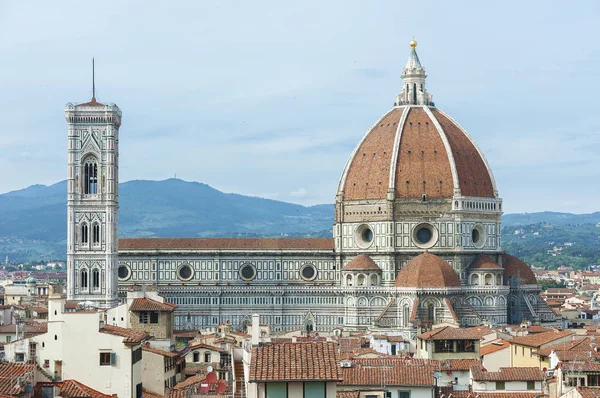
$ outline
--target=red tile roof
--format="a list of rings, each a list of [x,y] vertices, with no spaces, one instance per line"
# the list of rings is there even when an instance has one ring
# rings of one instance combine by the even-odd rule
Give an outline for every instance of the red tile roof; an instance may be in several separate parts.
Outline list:
[[[566,371],[581,372],[600,372],[600,363],[587,361],[585,362],[560,362],[557,366]]]
[[[144,388],[142,388],[142,396],[145,398],[163,398],[165,397],[164,394],[161,394],[153,392]]]
[[[171,358],[174,358],[182,356],[186,354],[187,354],[188,350],[187,349],[179,351],[167,351],[158,349],[151,347],[142,347],[143,351],[144,351]]]
[[[399,287],[436,288],[451,287],[458,287],[461,285],[457,274],[448,263],[441,258],[426,251],[424,253],[411,259],[400,271],[397,275],[394,286]]]
[[[123,343],[139,343],[151,337],[147,333],[134,330],[111,325],[106,325],[98,331],[100,332],[117,336],[123,337]]]
[[[435,368],[428,366],[387,366],[383,365],[374,367],[372,366],[363,366],[355,364],[353,366],[340,368],[342,372],[342,380],[338,385],[352,386],[434,386],[434,378]]]
[[[596,388],[581,387],[577,387],[577,391],[581,396],[581,398],[599,398],[600,396],[600,389]]]
[[[444,326],[446,327],[437,328],[425,333],[418,335],[419,338],[425,340],[479,340],[478,336],[471,335],[466,329],[456,328],[448,326]]]
[[[342,269],[346,271],[354,271],[352,270],[361,271],[381,271],[380,267],[368,256],[364,254],[360,254],[353,259],[345,265]]]
[[[203,376],[191,376],[175,385],[175,386],[172,388],[176,390],[187,389],[197,385],[205,381],[207,377]]]
[[[192,345],[189,347],[189,351],[191,351],[201,349],[206,349],[221,352],[227,352],[227,350],[222,348],[203,343],[200,343]]]
[[[533,367],[522,367],[514,368],[502,367],[496,372],[487,372],[480,364],[479,366],[472,366],[471,371],[473,380],[478,381],[544,381],[544,374],[539,368]]]
[[[123,238],[119,240],[119,250],[137,250],[196,249],[256,249],[279,250],[306,249],[325,250],[333,250],[334,246],[333,239],[329,238]]]
[[[339,359],[336,344],[332,343],[282,343],[284,344],[267,345],[252,349],[252,361],[250,367],[250,381],[335,381],[341,379],[338,370],[338,363]]]
[[[504,284],[509,286],[511,277],[518,277],[521,284],[537,284],[536,278],[533,272],[528,265],[521,260],[516,257],[504,253],[502,256],[502,261],[504,269]]]
[[[541,398],[548,397],[547,395],[536,392],[519,392],[510,391],[506,392],[478,392],[472,396],[478,398]]]
[[[360,392],[359,390],[351,391],[343,391],[339,390],[337,391],[336,392],[336,398],[359,398],[360,394]]]
[[[34,380],[34,374],[36,371],[36,365],[32,364],[14,363],[5,362],[0,364],[0,394],[9,395],[19,395],[24,391],[24,387],[20,387],[14,381],[19,377],[26,377],[30,374],[30,380],[32,384]]]
[[[82,106],[105,106],[105,105],[96,101],[95,97],[92,97],[92,98],[89,102],[85,103],[78,104],[74,105],[77,107]]]
[[[490,354],[510,347],[510,343],[501,339],[481,347],[480,348],[480,356],[482,356]]]
[[[522,345],[530,347],[541,347],[541,346],[560,339],[573,334],[573,332],[567,330],[561,331],[556,330],[554,331],[546,332],[523,336],[519,336],[515,337],[511,340],[511,344],[515,344]]]
[[[177,305],[170,303],[166,302],[162,303],[148,298],[137,298],[133,299],[132,303],[129,309],[131,311],[152,311],[173,312],[177,307]]]
[[[69,379],[55,384],[60,388],[60,396],[68,398],[111,398],[111,394],[104,394],[85,385],[75,380]]]
[[[503,269],[499,265],[488,256],[486,255],[480,254],[472,261],[469,268],[472,269]]]
[[[477,326],[465,329],[469,334],[482,338],[488,335],[495,333],[495,330],[486,326]]]

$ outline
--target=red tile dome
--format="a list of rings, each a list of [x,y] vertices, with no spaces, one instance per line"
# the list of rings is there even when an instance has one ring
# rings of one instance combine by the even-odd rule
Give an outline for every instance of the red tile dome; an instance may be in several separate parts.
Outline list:
[[[381,271],[380,267],[368,256],[363,254],[357,256],[348,263],[342,268],[345,271]]]
[[[395,287],[437,288],[452,287],[459,287],[461,284],[458,276],[451,266],[441,258],[426,251],[422,254],[412,259],[401,269],[396,278],[395,283]]]
[[[395,107],[383,116],[369,131],[355,149],[347,163],[338,188],[338,193],[344,201],[386,199],[389,192],[393,191],[396,198],[410,198],[421,199],[424,193],[429,198],[451,198],[455,196],[490,198],[497,197],[493,176],[483,155],[469,136],[453,119],[443,112],[433,107],[424,105],[406,105]]]
[[[521,284],[537,284],[537,281],[535,275],[528,265],[517,257],[504,253],[502,256],[504,272],[504,283],[509,286],[510,282],[510,277],[518,277]]]

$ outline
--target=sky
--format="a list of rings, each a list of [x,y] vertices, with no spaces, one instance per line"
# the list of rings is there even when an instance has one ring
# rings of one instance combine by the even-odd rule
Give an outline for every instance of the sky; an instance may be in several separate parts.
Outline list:
[[[0,2],[0,193],[36,184],[52,184],[66,178],[67,136],[64,107],[67,102],[87,102],[91,96],[91,58],[96,58],[96,96],[99,102],[114,102],[124,111],[120,133],[120,180],[173,178],[203,182],[220,190],[304,204],[333,203],[339,179],[347,159],[366,131],[391,107],[401,87],[401,75],[413,36],[418,42],[417,52],[428,73],[427,86],[437,106],[451,115],[471,134],[491,165],[506,212],[565,211],[579,213],[600,211],[600,100],[600,1],[525,1],[309,1],[106,1],[98,2]]]

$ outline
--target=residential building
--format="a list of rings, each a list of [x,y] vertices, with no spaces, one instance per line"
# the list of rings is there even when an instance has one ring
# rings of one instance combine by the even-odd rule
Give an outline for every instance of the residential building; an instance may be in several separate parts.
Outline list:
[[[509,368],[501,368],[496,372],[487,371],[481,366],[473,366],[471,370],[472,391],[474,394],[496,392],[506,394],[507,397],[512,396],[517,393],[532,392],[539,394],[543,393],[543,387],[544,375],[539,368],[535,367]]]
[[[474,359],[479,360],[480,356],[480,341],[478,336],[471,335],[464,329],[449,326],[445,326],[430,331],[417,336],[417,352],[416,357],[419,358],[439,360],[452,359]]]
[[[539,350],[543,349],[555,344],[564,343],[572,339],[573,332],[566,330],[563,331],[555,330],[547,332],[523,336],[518,336],[510,340],[511,360],[510,366],[517,367],[535,367],[539,369],[549,368],[549,362],[548,357],[533,354]]]
[[[481,347],[480,350],[481,362],[484,368],[493,372],[499,371],[500,368],[511,366],[511,358],[510,343],[504,340],[500,339]]]
[[[248,398],[290,398],[295,397],[336,398],[337,383],[342,380],[339,364],[339,357],[336,343],[319,343],[294,343],[270,344],[252,347],[251,362],[249,366],[248,389]]]

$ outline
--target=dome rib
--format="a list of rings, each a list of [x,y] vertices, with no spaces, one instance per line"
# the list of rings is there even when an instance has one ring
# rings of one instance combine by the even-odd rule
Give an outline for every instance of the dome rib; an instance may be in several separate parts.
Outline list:
[[[343,194],[345,189],[349,171],[356,156],[356,155],[364,142],[372,131],[380,124],[382,120],[389,116],[394,110],[394,107],[380,117],[366,132],[360,141],[351,154],[344,168],[338,187],[338,195]]]
[[[394,286],[397,287],[420,288],[435,288],[460,287],[461,284],[458,276],[452,267],[445,261],[441,258],[426,251],[422,254],[410,260],[400,271],[397,275]]]
[[[438,133],[444,145],[445,150],[449,161],[452,175],[453,183],[453,189],[455,194],[460,192],[460,187],[458,173],[455,160],[451,148],[450,144],[446,135],[441,125],[438,121],[434,116],[432,112],[428,107],[424,107],[426,113],[435,126]]]
[[[394,142],[394,147],[391,160],[389,182],[388,191],[394,191],[396,184],[396,174],[399,152],[400,154],[400,147],[401,143],[402,135],[407,118],[411,110],[410,106],[406,106],[403,111],[400,121],[399,121]]]
[[[448,119],[452,123],[463,133],[475,148],[483,162],[487,170],[493,189],[494,193],[494,197],[498,196],[497,191],[498,193],[494,175],[490,166],[484,154],[476,144],[475,142],[468,132],[453,118],[445,112],[436,108],[437,112]]]

